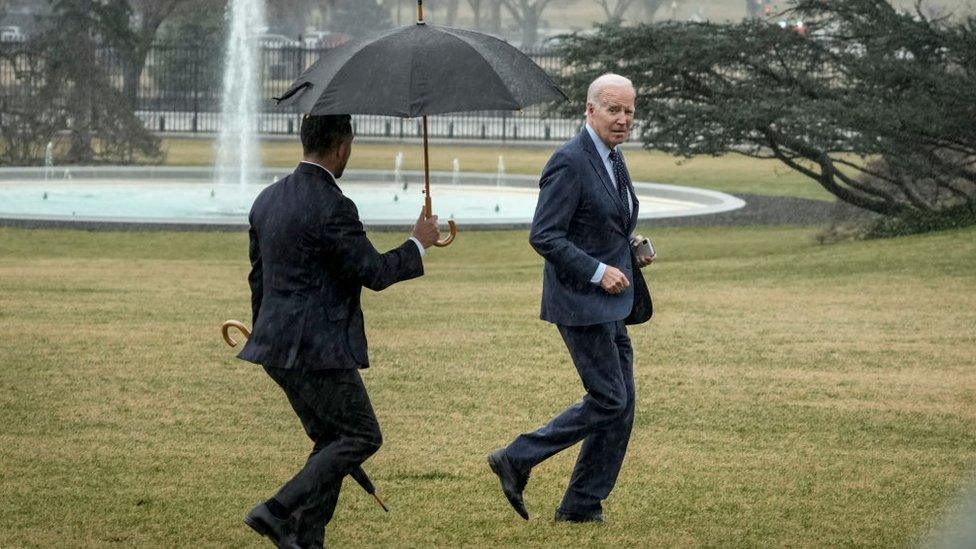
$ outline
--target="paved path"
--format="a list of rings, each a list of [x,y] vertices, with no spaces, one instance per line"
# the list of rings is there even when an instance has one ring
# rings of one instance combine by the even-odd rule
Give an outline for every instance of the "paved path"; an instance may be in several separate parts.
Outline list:
[[[846,221],[870,217],[870,213],[844,203],[789,197],[781,197],[746,194],[735,194],[746,202],[746,206],[737,210],[716,214],[654,220],[642,222],[652,227],[738,226],[761,225],[794,225],[799,226],[826,225],[836,221]]]

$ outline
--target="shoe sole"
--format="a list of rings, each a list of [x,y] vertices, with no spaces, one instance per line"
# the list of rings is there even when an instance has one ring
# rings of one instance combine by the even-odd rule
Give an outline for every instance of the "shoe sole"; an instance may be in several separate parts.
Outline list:
[[[245,516],[244,523],[258,534],[271,540],[277,548],[278,544],[274,538],[267,526],[263,521],[256,520]]]
[[[525,514],[518,509],[516,500],[505,491],[503,486],[503,492],[512,507],[520,517],[527,521],[530,520],[526,510]],[[498,476],[501,482],[502,475],[499,470],[499,468],[492,455],[488,455],[487,461],[492,472]]]
[[[262,521],[252,519],[251,517],[244,517],[244,524],[248,525],[251,529],[272,541],[274,541],[268,528]]]
[[[577,517],[569,517],[563,516],[554,518],[554,522],[561,522],[575,524],[603,524],[606,522],[602,519],[598,519]]]

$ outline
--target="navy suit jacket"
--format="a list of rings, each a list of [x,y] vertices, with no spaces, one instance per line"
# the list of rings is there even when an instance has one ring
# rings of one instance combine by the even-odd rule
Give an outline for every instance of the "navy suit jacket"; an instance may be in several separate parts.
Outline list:
[[[378,292],[396,282],[422,276],[423,267],[419,249],[411,239],[387,253],[379,253],[367,238],[354,203],[344,195],[328,172],[314,164],[301,163],[294,172],[263,190],[254,202],[250,214],[250,259],[252,268],[248,278],[252,294],[253,333],[238,357],[267,367],[307,370],[365,368],[369,363],[360,298],[362,286]]]
[[[653,310],[650,295],[630,244],[630,236],[635,228],[639,206],[636,196],[632,194],[634,209],[630,223],[625,223],[626,205],[621,200],[585,127],[579,135],[558,149],[549,160],[540,179],[540,193],[530,233],[530,244],[545,259],[543,279],[541,318],[552,323],[568,326],[590,325],[624,320],[631,325],[649,320]],[[600,285],[590,282],[601,262],[620,269],[632,284],[620,294],[609,294]]]

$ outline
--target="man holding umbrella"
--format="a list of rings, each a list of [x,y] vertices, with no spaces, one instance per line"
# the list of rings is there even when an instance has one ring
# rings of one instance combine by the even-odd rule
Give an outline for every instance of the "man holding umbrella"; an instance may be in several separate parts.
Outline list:
[[[250,259],[252,268],[248,278],[252,294],[253,332],[238,357],[262,366],[284,392],[315,446],[304,467],[269,500],[255,506],[245,519],[246,524],[281,547],[323,547],[324,528],[334,512],[343,478],[379,449],[382,441],[379,426],[358,370],[369,366],[360,297],[362,286],[378,292],[392,284],[423,275],[422,255],[439,237],[436,216],[418,218],[410,238],[390,252],[379,253],[367,238],[354,203],[344,195],[337,183],[351,154],[353,137],[350,115],[305,116],[301,129],[304,158],[293,173],[266,188],[255,201],[250,212]]]
[[[521,517],[528,519],[522,496],[531,469],[554,454],[582,441],[582,447],[567,490],[554,518],[561,522],[603,522],[602,501],[610,495],[624,458],[634,418],[635,402],[633,352],[626,325],[648,321],[653,311],[650,296],[640,269],[652,263],[654,255],[634,246],[633,235],[638,215],[638,204],[620,148],[632,129],[636,93],[629,79],[607,73],[593,81],[587,93],[586,124],[581,133],[554,153],[541,175],[540,192],[530,234],[531,246],[545,258],[541,318],[557,325],[586,391],[583,399],[534,432],[519,435],[512,443],[488,456],[489,465],[500,480],[504,494]]]

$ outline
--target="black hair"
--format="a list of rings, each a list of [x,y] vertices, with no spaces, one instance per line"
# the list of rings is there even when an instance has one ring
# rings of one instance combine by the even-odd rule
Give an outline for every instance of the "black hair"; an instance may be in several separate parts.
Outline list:
[[[304,154],[324,154],[335,150],[341,142],[351,137],[353,133],[350,115],[346,114],[338,115],[307,115],[303,118],[300,131],[301,140]]]

